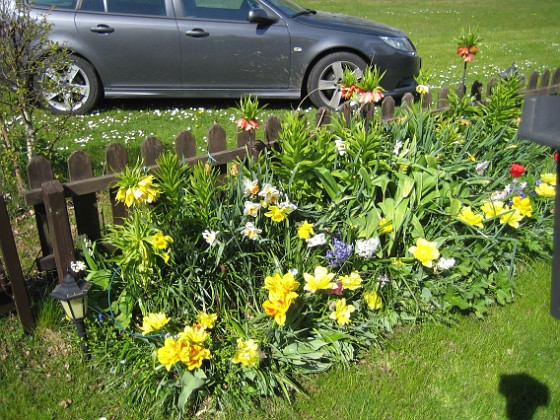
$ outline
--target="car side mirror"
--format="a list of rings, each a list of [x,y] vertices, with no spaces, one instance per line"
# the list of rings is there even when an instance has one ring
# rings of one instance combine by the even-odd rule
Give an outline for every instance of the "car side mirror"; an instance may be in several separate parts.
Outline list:
[[[268,15],[266,11],[262,9],[254,8],[256,9],[250,9],[248,15],[248,21],[251,23],[255,23],[260,25],[263,24],[271,24],[277,22],[279,18],[273,17]]]

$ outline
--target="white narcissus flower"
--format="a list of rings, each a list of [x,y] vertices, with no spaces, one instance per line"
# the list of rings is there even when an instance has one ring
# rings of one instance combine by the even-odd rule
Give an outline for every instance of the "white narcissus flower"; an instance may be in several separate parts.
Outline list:
[[[220,233],[217,231],[213,231],[206,229],[202,234],[203,237],[207,243],[211,246],[215,245],[217,242],[217,235]]]
[[[326,243],[326,237],[324,233],[322,233],[313,236],[305,240],[309,248],[314,247],[322,245]]]
[[[254,240],[258,239],[259,236],[262,231],[261,229],[256,228],[252,222],[247,222],[245,226],[242,231],[243,236],[247,237],[250,239]]]
[[[267,183],[263,185],[262,190],[257,194],[264,199],[266,203],[275,203],[278,199],[280,193],[278,189],[272,185],[268,183]]]
[[[371,258],[377,250],[380,244],[380,241],[378,237],[374,237],[366,240],[358,240],[356,243],[355,250],[356,254],[364,258]]]
[[[416,86],[416,92],[422,95],[427,94],[430,90],[429,86],[420,84]]]
[[[244,213],[242,213],[246,216],[251,216],[256,218],[258,214],[259,209],[261,208],[261,204],[260,203],[256,203],[249,201],[245,201],[244,206]]]
[[[289,201],[289,200],[286,196],[286,200],[282,202],[278,203],[278,207],[282,209],[287,209],[286,214],[289,214],[296,210],[297,210],[297,206]]]
[[[393,152],[395,155],[399,155],[401,149],[403,145],[403,142],[401,141],[397,141],[395,144]]]
[[[345,142],[341,139],[335,139],[335,143],[337,150],[338,154],[341,156],[345,155],[347,148],[347,146]]]
[[[455,258],[451,257],[447,258],[445,257],[441,257],[436,266],[437,269],[443,271],[447,270],[453,267],[456,263],[456,262]]]
[[[70,263],[70,267],[71,269],[74,273],[78,273],[86,270],[86,264],[82,261],[73,261]]]
[[[254,180],[244,179],[243,184],[244,194],[247,195],[256,195],[259,191],[258,180]]]
[[[478,163],[475,168],[478,175],[481,176],[482,176],[488,167],[490,163],[490,161],[483,161],[479,163]]]

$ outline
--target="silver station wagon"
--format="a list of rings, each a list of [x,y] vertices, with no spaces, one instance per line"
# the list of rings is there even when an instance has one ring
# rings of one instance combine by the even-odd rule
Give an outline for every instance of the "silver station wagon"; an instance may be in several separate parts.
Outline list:
[[[301,7],[289,0],[29,0],[34,14],[45,15],[53,25],[49,38],[70,50],[73,65],[63,80],[73,86],[74,95],[48,97],[48,106],[52,111],[85,113],[91,110],[102,96],[106,98],[160,97],[177,98],[236,98],[251,94],[264,98],[298,99],[308,95],[313,105],[337,108],[342,101],[340,83],[344,69],[349,68],[359,76],[369,63],[386,72],[381,84],[387,95],[398,97],[415,90],[414,77],[420,69],[420,59],[413,44],[402,31],[368,20],[339,14],[319,12]]]

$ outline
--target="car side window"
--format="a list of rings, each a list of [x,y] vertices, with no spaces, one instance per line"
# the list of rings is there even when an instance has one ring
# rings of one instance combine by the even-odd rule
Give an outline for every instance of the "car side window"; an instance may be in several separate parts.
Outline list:
[[[249,0],[182,0],[184,13],[185,17],[219,20],[247,21],[249,9],[254,6],[253,1]]]
[[[77,0],[29,0],[29,4],[34,7],[41,7],[59,9],[69,10],[73,10],[76,8]]]
[[[166,16],[165,0],[106,0],[107,8],[107,13],[113,13],[137,15]]]
[[[84,11],[97,12],[105,12],[104,0],[83,0],[81,5],[80,10]]]

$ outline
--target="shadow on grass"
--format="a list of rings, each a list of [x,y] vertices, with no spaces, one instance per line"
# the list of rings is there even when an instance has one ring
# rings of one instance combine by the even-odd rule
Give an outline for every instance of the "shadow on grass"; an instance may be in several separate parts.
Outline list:
[[[513,420],[528,420],[532,419],[537,409],[542,406],[548,406],[550,399],[550,392],[547,386],[529,375],[522,373],[520,374],[504,375],[500,375],[499,391],[506,399],[506,414],[508,419]]]

